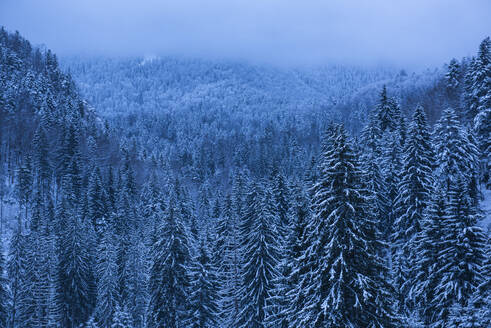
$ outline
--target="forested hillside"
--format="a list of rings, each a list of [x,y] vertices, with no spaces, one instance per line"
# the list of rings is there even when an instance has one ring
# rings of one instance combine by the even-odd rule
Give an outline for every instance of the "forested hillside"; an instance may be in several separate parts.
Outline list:
[[[414,74],[380,68],[366,69],[338,66],[304,69],[294,69],[189,59],[70,59],[63,62],[62,70],[54,53],[34,47],[20,35],[0,29],[0,328],[49,327],[151,327],[381,327],[491,327],[491,247],[483,201],[491,188],[491,44],[489,38],[482,41],[475,57],[451,61],[442,68]]]

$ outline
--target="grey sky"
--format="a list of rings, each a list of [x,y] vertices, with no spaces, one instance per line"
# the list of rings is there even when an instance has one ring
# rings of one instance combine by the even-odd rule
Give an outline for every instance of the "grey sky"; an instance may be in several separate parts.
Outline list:
[[[112,55],[181,54],[189,56],[219,57],[288,64],[313,64],[330,62],[369,63],[388,63],[407,66],[425,66],[438,65],[452,58],[474,54],[480,41],[491,32],[491,0],[483,0],[172,0],[0,0],[0,25],[4,25],[10,30],[18,30],[35,44],[44,44],[60,55]]]

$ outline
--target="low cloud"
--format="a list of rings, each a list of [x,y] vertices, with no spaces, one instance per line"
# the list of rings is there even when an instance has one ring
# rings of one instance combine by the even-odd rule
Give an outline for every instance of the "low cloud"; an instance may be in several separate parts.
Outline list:
[[[128,56],[153,54],[160,55],[183,55],[195,57],[227,58],[295,65],[328,63],[389,64],[421,67],[438,65],[452,58],[474,54],[481,39],[491,32],[491,0],[401,0],[246,0],[91,0],[77,1],[55,0],[0,0],[0,24],[11,30],[18,30],[35,44],[44,44],[60,55],[95,55]]]

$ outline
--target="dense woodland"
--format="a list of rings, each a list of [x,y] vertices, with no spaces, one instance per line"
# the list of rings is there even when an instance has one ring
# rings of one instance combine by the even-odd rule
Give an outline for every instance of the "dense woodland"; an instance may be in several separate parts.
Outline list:
[[[0,328],[77,327],[103,328],[245,327],[476,328],[491,327],[491,258],[490,227],[483,206],[491,189],[491,39],[483,39],[474,58],[453,59],[442,68],[410,74],[392,69],[339,66],[295,69],[265,67],[252,64],[169,58],[143,59],[66,59],[61,66],[53,52],[32,46],[27,40],[2,28],[0,39]]]

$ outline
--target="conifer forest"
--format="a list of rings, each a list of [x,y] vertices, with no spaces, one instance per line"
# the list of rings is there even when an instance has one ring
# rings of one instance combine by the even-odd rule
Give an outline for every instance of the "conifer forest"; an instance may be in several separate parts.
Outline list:
[[[36,45],[19,33],[3,26],[0,30],[0,328],[458,328],[491,328],[491,42],[488,36],[474,46],[472,55],[451,59],[419,72],[384,66],[332,64],[315,67],[289,67],[222,59],[172,56],[58,56],[46,46]]]

